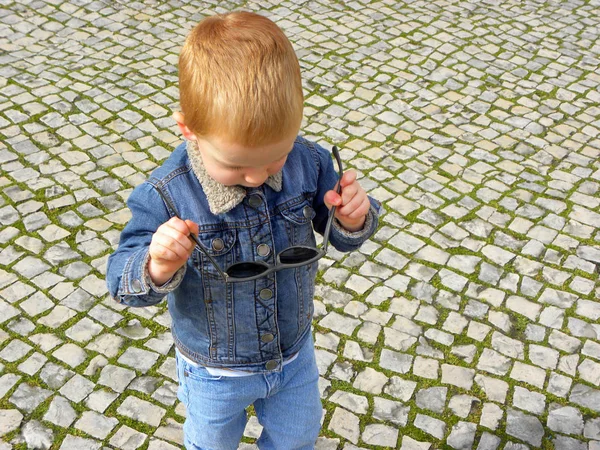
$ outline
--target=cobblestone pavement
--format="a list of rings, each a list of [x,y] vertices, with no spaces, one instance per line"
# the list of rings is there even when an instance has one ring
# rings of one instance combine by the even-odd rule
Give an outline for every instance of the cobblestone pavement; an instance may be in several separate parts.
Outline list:
[[[106,260],[129,217],[124,200],[181,139],[170,116],[178,104],[176,61],[185,34],[205,14],[241,8],[259,11],[275,20],[292,39],[302,64],[306,95],[304,134],[321,142],[341,144],[344,163],[358,170],[364,185],[387,209],[377,234],[357,252],[345,255],[334,251],[321,263],[314,325],[325,415],[318,449],[400,448],[404,450],[452,449],[600,449],[600,191],[600,1],[347,1],[241,2],[1,0],[0,15],[0,449],[181,449],[184,409],[177,400],[173,349],[166,306],[126,309],[108,298],[104,278]],[[251,416],[241,448],[250,449],[261,428]]]

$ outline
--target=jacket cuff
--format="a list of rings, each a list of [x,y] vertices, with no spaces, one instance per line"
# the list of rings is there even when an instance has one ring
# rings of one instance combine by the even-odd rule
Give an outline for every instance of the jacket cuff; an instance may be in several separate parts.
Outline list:
[[[332,225],[332,232],[336,237],[336,241],[342,244],[343,248],[357,248],[369,238],[375,231],[378,225],[378,219],[381,209],[381,203],[373,198],[369,197],[371,205],[362,229],[354,232],[347,230],[341,225],[337,219],[334,219]]]
[[[163,294],[167,294],[177,288],[183,279],[186,272],[187,263],[185,264],[179,269],[175,273],[170,279],[160,286],[155,285],[150,276],[148,268],[148,264],[150,260],[150,256],[148,252],[144,261],[143,270],[145,282],[149,286],[151,290],[157,293]]]
[[[180,284],[185,272],[185,265],[166,283],[158,288],[151,280],[147,270],[147,264],[149,260],[149,255],[148,248],[143,248],[134,253],[127,261],[124,268],[116,300],[121,303],[131,306],[146,306],[155,304],[161,301],[165,295],[173,290]]]

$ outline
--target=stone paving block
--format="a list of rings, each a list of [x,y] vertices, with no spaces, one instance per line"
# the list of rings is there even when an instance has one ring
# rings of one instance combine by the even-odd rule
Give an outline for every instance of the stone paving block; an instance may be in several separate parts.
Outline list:
[[[43,418],[45,420],[63,428],[67,428],[75,421],[77,414],[73,408],[67,400],[60,396],[55,396]]]
[[[23,418],[23,416],[18,410],[10,409],[4,409],[0,411],[0,436],[5,435],[19,428]]]
[[[159,424],[166,411],[162,408],[156,406],[144,400],[139,399],[133,396],[128,396],[122,404],[117,408],[117,412],[132,419],[140,421],[152,426],[157,427]]]
[[[135,450],[141,446],[145,441],[148,437],[143,433],[139,432],[131,428],[126,425],[122,425],[112,437],[111,437],[109,441],[112,446],[126,450]]]
[[[98,384],[104,385],[112,389],[117,392],[123,392],[127,386],[135,377],[135,373],[131,370],[111,365],[107,365],[102,370],[98,380]]]
[[[95,440],[69,435],[67,435],[60,446],[59,450],[99,450],[102,448],[102,444]]]
[[[335,409],[329,424],[329,429],[335,433],[355,444],[358,442],[359,436],[359,420],[357,416],[340,407]]]
[[[442,421],[426,415],[422,414],[417,414],[414,422],[414,426],[429,434],[434,437],[438,439],[442,439],[446,431],[446,424]]]
[[[21,383],[9,398],[9,401],[23,411],[30,413],[34,411],[38,406],[50,396],[52,395],[52,391],[35,386],[30,385],[26,383]]]

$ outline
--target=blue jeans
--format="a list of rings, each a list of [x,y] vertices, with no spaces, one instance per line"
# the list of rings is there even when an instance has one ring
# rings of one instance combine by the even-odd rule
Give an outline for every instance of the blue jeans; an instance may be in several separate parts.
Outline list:
[[[318,387],[319,374],[316,363],[312,335],[300,349],[297,359],[284,366],[281,372],[240,377],[226,377],[212,376],[202,367],[194,366],[177,356],[177,372],[179,380],[178,398],[186,405],[186,420],[184,426],[184,443],[187,450],[234,450],[238,448],[246,423],[246,408],[253,403],[259,423],[264,427],[257,444],[261,450],[306,450],[313,449],[319,433],[322,408]]]

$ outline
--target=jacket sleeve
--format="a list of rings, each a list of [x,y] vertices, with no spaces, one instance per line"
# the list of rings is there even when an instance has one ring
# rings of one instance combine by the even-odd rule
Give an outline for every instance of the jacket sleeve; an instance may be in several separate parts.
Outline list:
[[[313,202],[313,206],[316,213],[313,223],[314,229],[323,236],[325,229],[328,217],[329,210],[324,202],[324,196],[327,191],[334,189],[339,177],[338,173],[335,171],[331,153],[317,144],[313,144],[317,154],[319,170],[317,192]],[[369,196],[369,200],[371,204],[363,229],[355,232],[348,231],[334,218],[330,233],[330,242],[338,251],[347,252],[357,249],[369,238],[373,235],[378,226],[379,217],[381,210],[381,203],[375,199]]]
[[[148,273],[147,266],[149,259],[149,246],[153,235],[158,227],[169,220],[170,216],[163,201],[151,183],[145,182],[134,189],[127,201],[132,217],[122,232],[117,250],[108,258],[106,279],[108,289],[112,298],[118,302],[130,306],[148,306],[156,304],[168,293],[175,289],[182,281],[187,266],[185,264],[171,279],[161,286],[154,285]]]

